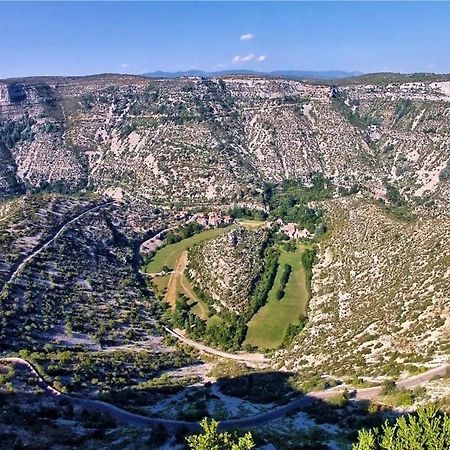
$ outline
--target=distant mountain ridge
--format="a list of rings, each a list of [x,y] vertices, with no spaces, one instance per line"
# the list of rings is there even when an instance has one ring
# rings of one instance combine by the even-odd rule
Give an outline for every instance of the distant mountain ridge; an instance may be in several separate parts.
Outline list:
[[[217,77],[235,75],[265,76],[291,78],[312,79],[319,79],[326,80],[352,77],[362,75],[364,72],[352,71],[354,72],[336,70],[324,71],[308,71],[286,70],[271,71],[269,72],[249,70],[233,70],[215,71],[211,72],[198,70],[191,70],[187,71],[178,71],[174,72],[158,71],[145,73],[142,75],[151,78],[168,78],[191,77]]]

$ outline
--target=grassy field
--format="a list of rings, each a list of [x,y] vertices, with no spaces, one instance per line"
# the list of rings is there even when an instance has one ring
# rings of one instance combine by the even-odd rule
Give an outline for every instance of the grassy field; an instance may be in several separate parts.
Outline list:
[[[202,301],[198,299],[197,301],[192,303],[193,305],[191,309],[191,311],[199,317],[204,320],[208,320],[208,305]]]
[[[166,266],[177,271],[167,275],[157,276],[153,279],[153,283],[158,293],[162,295],[167,288],[165,299],[173,308],[180,293],[187,296],[193,305],[192,311],[205,321],[208,317],[207,310],[207,305],[200,301],[194,292],[188,278],[183,274],[184,269],[177,268],[185,251],[195,244],[216,237],[225,233],[236,226],[235,224],[225,228],[219,228],[209,229],[174,244],[168,245],[157,252],[153,260],[147,265],[145,269],[147,273],[160,273],[165,265]]]
[[[164,247],[158,251],[153,259],[146,267],[146,273],[157,273],[161,272],[164,266],[173,268],[175,265],[182,252],[188,249],[195,244],[218,236],[224,234],[236,225],[232,225],[225,228],[217,228],[209,229],[176,243]]]
[[[220,324],[224,320],[217,315],[213,315],[208,319],[207,326],[216,325]]]
[[[279,266],[273,287],[269,293],[267,304],[252,318],[248,325],[248,331],[245,343],[264,349],[277,348],[282,342],[289,324],[296,324],[301,314],[305,315],[307,304],[310,296],[304,269],[301,263],[301,256],[305,247],[299,243],[295,252],[288,252],[282,249],[279,262]],[[154,283],[158,292],[162,294],[172,277],[170,292],[171,299],[165,299],[173,305],[179,293],[187,296],[193,306],[192,311],[204,320],[208,319],[208,326],[222,321],[216,314],[209,318],[207,305],[200,301],[193,291],[190,283],[179,266],[183,253],[195,244],[218,236],[227,232],[236,225],[225,228],[209,229],[177,243],[166,246],[157,252],[154,258],[146,267],[147,273],[160,273],[164,266],[177,269],[169,275],[155,277]],[[281,275],[285,264],[291,264],[292,272],[285,290],[285,296],[280,300],[276,300],[276,293],[280,285]],[[239,221],[244,226],[255,229],[264,226],[266,222],[258,221]]]
[[[165,276],[160,276],[156,277],[152,280],[155,287],[159,294],[162,294],[167,287],[169,281],[170,275],[163,275]]]
[[[310,295],[309,287],[307,283],[305,272],[301,262],[301,255],[306,247],[299,243],[295,252],[287,252],[282,249],[279,261],[279,266],[273,287],[269,293],[267,304],[258,311],[248,324],[248,331],[246,340],[243,345],[248,344],[264,349],[270,349],[278,347],[283,341],[287,329],[290,324],[297,324],[300,314],[305,315]],[[280,285],[281,275],[285,264],[290,264],[292,267],[292,272],[285,290],[285,296],[280,300],[276,300],[276,293]]]
[[[189,304],[193,305],[191,311],[205,321],[208,317],[208,307],[206,303],[199,299],[193,290],[190,282],[184,274],[180,274],[177,283],[177,287],[178,293],[186,295],[190,300]]]
[[[249,219],[239,219],[238,222],[239,224],[248,229],[256,229],[263,228],[265,225],[266,227],[266,221],[255,220]]]

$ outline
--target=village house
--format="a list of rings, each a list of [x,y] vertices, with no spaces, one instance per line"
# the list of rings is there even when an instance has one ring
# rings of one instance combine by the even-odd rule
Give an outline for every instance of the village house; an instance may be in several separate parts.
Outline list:
[[[309,230],[305,229],[299,229],[296,223],[288,223],[283,226],[282,226],[281,230],[291,239],[295,239],[306,238],[310,236]]]
[[[228,215],[224,215],[223,213],[219,212],[211,212],[207,214],[202,213],[194,215],[193,218],[198,224],[204,227],[216,227],[222,225],[227,225],[233,222],[234,219]]]

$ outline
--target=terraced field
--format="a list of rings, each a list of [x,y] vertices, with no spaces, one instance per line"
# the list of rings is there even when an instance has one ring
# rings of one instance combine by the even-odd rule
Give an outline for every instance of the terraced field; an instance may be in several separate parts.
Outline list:
[[[279,266],[273,287],[269,293],[267,304],[258,311],[248,324],[248,331],[245,343],[263,349],[270,349],[278,347],[283,341],[287,329],[290,324],[297,324],[301,315],[306,315],[306,310],[310,296],[310,292],[305,272],[301,260],[301,256],[305,248],[304,244],[297,244],[297,248],[295,252],[289,252],[281,249],[281,254],[279,260]],[[292,271],[285,289],[285,296],[280,300],[275,297],[280,287],[283,268],[287,263],[292,267]]]

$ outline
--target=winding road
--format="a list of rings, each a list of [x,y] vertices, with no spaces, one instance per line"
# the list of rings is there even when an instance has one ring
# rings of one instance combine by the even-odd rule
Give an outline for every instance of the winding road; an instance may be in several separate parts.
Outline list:
[[[23,367],[36,377],[38,385],[46,395],[57,398],[63,398],[88,410],[106,413],[119,422],[134,426],[145,427],[158,425],[166,428],[169,433],[175,433],[181,429],[194,430],[200,430],[199,423],[159,418],[154,418],[132,413],[105,402],[62,393],[47,383],[38,372],[31,362],[17,357],[9,357],[0,359],[0,361],[16,364]],[[282,417],[312,403],[332,397],[338,394],[339,390],[327,390],[308,393],[284,405],[276,407],[269,411],[247,417],[225,420],[220,423],[220,429],[226,429],[240,427],[246,428],[264,424]],[[232,353],[224,352],[211,348],[187,338],[178,332],[164,326],[166,332],[184,343],[204,352],[212,354],[222,358],[230,359],[251,364],[268,364],[267,358],[262,354],[250,353]],[[12,283],[28,263],[66,231],[68,227],[87,214],[102,208],[112,203],[112,200],[99,205],[91,207],[59,227],[54,235],[29,255],[21,262],[5,284],[3,288]],[[401,388],[411,388],[425,382],[429,381],[435,377],[446,375],[450,369],[450,365],[446,364],[415,376],[410,377],[398,382],[397,386]],[[380,394],[382,390],[382,386],[360,389],[352,391],[352,398],[361,399],[370,399]]]
[[[193,422],[149,417],[129,412],[106,402],[65,394],[48,385],[29,361],[16,357],[0,358],[0,361],[21,365],[37,378],[39,387],[41,387],[46,395],[58,398],[63,398],[87,410],[106,413],[119,422],[129,425],[138,427],[163,426],[172,434],[184,429],[195,431],[200,429],[199,423]],[[269,422],[283,417],[292,412],[321,400],[325,400],[337,395],[341,391],[335,390],[327,390],[308,393],[284,405],[276,407],[267,412],[241,418],[220,421],[220,429],[241,428],[247,428],[265,424]],[[450,365],[446,364],[423,373],[419,375],[407,378],[397,383],[398,388],[411,388],[431,380],[436,377],[446,375],[450,369]],[[352,398],[361,399],[370,399],[382,393],[382,386],[375,387],[359,389],[352,392]]]

